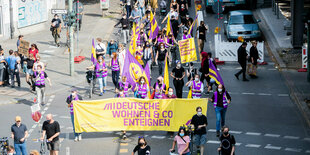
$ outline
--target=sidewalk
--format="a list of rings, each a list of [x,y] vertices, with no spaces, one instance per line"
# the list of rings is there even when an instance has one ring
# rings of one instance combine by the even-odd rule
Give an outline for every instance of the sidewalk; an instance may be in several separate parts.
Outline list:
[[[102,18],[102,12],[98,3],[94,4],[84,5],[84,13],[81,30],[79,33],[79,51],[75,51],[74,56],[84,56],[86,57],[84,61],[78,64],[75,63],[75,75],[71,77],[69,74],[69,56],[68,49],[65,45],[66,41],[66,29],[62,30],[60,41],[62,46],[56,48],[48,26],[45,31],[43,31],[24,36],[24,40],[37,44],[42,61],[47,64],[46,71],[52,83],[52,87],[47,86],[45,94],[50,95],[62,90],[70,89],[73,86],[80,84],[86,83],[86,67],[91,65],[90,59],[92,42],[92,38],[100,37],[104,40],[108,40],[114,31],[114,26],[116,22],[116,18],[120,18],[118,14],[112,14],[106,18]],[[0,97],[1,99],[0,104],[5,104],[22,102],[28,103],[33,101],[27,101],[37,96],[29,91],[29,86],[25,80],[25,76],[21,73],[21,88],[12,88],[8,87],[0,88]],[[17,38],[16,38],[1,43],[1,44],[6,56],[8,56],[8,50],[11,49],[16,50],[16,42]],[[111,1],[110,4],[111,12],[119,12],[119,1]]]
[[[270,54],[274,59],[279,67],[280,71],[282,74],[290,91],[290,98],[294,101],[310,127],[310,104],[305,102],[309,102],[310,98],[310,84],[307,80],[307,72],[297,72],[297,69],[301,68],[301,61],[298,61],[299,59],[301,60],[301,52],[298,54],[283,53],[278,50],[288,49],[292,48],[290,36],[286,36],[286,32],[283,27],[285,20],[284,16],[280,14],[280,19],[277,19],[276,15],[274,15],[271,8],[260,9],[256,10],[256,15],[263,21],[260,25],[261,29],[262,30],[269,48],[267,48]]]

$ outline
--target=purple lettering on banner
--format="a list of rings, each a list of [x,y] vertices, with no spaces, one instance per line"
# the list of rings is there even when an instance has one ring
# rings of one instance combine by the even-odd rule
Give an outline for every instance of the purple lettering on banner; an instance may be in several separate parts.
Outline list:
[[[154,111],[154,118],[159,118],[159,114],[158,111]]]
[[[158,119],[155,120],[153,119],[152,118],[153,124],[154,127],[155,125],[158,126]]]
[[[112,111],[112,114],[115,119],[115,117],[119,118],[120,116],[120,112],[118,111]]]
[[[123,109],[126,110],[128,106],[127,102],[123,102],[122,105],[123,105]]]
[[[173,117],[173,111],[168,111],[168,117],[171,118]]]
[[[133,109],[133,103],[131,103],[127,102],[128,106],[128,109],[131,109],[129,110]]]
[[[149,103],[149,108],[151,111],[151,109],[155,110],[155,107],[154,102],[150,102],[152,103]]]
[[[139,119],[135,118],[137,119],[134,119],[136,123],[134,124],[138,125],[139,123],[138,124]]]
[[[147,110],[148,110],[148,107],[146,107],[146,104],[148,104],[146,101],[144,104],[144,108],[142,109]]]
[[[126,117],[124,120],[124,126],[128,126],[128,119]]]
[[[122,109],[122,103],[118,102],[116,103],[117,105],[117,109]]]
[[[156,102],[155,105],[155,110],[160,110],[159,107],[159,102]]]
[[[165,118],[167,118],[167,114],[166,116],[167,112],[168,111],[163,111],[162,113],[162,117]],[[166,113],[166,114],[165,115],[165,113]]]
[[[144,120],[145,121],[144,119],[140,119],[140,126],[144,126],[144,122],[145,124]]]
[[[137,109],[142,110],[143,108],[143,103],[139,102],[138,104],[139,108]]]
[[[108,102],[107,104],[105,104],[104,110],[108,110],[109,104]]]
[[[165,126],[170,126],[170,119],[165,119],[165,123],[164,121]]]
[[[134,126],[134,119],[129,119],[129,126]]]
[[[127,118],[127,111],[123,110],[121,112],[121,117],[125,118],[126,116]]]
[[[159,119],[159,126],[163,126],[163,119]]]

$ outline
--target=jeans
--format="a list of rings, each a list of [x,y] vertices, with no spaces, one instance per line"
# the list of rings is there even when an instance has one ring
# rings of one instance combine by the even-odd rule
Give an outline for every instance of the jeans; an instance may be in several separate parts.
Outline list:
[[[126,45],[129,38],[129,29],[124,29],[122,30],[124,38],[124,42]]]
[[[106,82],[106,78],[108,77],[99,77],[97,78],[98,80],[100,90],[101,89],[107,85]]]
[[[112,80],[115,87],[116,89],[118,85],[118,83],[120,71],[112,71]]]
[[[173,82],[176,92],[177,99],[178,98],[182,98],[183,89],[184,83],[184,81],[182,80],[175,80],[174,78]]]
[[[164,61],[158,61],[158,67],[159,75],[164,75],[162,74],[163,72],[163,68],[165,64]]]
[[[27,155],[26,144],[27,143],[23,143],[21,144],[14,144],[14,146],[16,154],[14,155],[22,155],[20,154],[24,155]]]
[[[215,109],[216,117],[216,130],[219,131],[220,131],[220,123],[221,121],[221,126],[222,128],[225,124],[225,117],[227,108],[220,107],[216,107]]]
[[[14,69],[15,70],[11,69],[9,71],[10,78],[10,82],[11,86],[15,86],[15,77],[16,75],[16,79],[17,81],[19,87],[20,85],[20,78],[19,71]]]
[[[40,87],[36,86],[37,99],[38,103],[39,104],[43,104],[45,101],[45,87]]]
[[[75,132],[74,119],[74,114],[72,112],[71,117],[71,119],[72,123],[74,136],[77,137],[80,135],[81,135],[81,133],[77,133]]]

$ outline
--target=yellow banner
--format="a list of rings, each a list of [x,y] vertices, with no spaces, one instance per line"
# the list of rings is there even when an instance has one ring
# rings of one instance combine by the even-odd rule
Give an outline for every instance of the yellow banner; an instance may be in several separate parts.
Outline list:
[[[181,59],[181,63],[186,63],[194,61],[198,60],[197,59],[196,50],[195,45],[194,38],[188,38],[190,39],[181,40],[178,42],[179,46],[180,53]]]
[[[74,101],[73,107],[74,111],[74,123],[76,132],[92,132],[115,131],[125,130],[128,131],[148,131],[152,130],[171,131],[178,131],[179,127],[181,126],[190,124],[192,116],[196,114],[196,109],[198,106],[202,107],[204,115],[205,113],[206,115],[208,99],[148,99],[126,98],[112,98],[108,99],[91,101]]]

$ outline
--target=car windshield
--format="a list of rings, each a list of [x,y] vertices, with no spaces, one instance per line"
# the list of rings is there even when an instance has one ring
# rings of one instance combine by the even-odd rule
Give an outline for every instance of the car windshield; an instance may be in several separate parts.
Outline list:
[[[241,24],[254,24],[255,22],[253,15],[234,15],[236,16],[231,16],[230,19],[229,23],[230,25]]]

